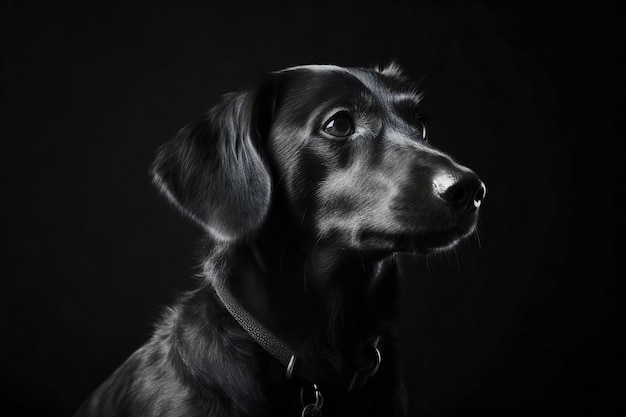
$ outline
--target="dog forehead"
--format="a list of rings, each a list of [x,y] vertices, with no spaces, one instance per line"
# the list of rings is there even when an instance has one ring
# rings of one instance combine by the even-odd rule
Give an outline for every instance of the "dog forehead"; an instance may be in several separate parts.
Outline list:
[[[395,75],[386,70],[380,70],[372,68],[350,67],[345,67],[329,64],[310,64],[291,67],[277,72],[275,74],[288,74],[290,73],[314,75],[330,80],[335,80],[339,81],[346,78],[360,81],[366,87],[372,87],[379,84],[381,80],[395,78]]]
[[[307,65],[302,65],[290,67],[276,72],[279,73],[286,73],[292,71],[311,71],[320,73],[327,72],[350,72],[350,68],[329,64],[309,64]]]
[[[354,67],[343,67],[335,65],[323,65],[314,64],[291,67],[275,73],[287,78],[286,93],[302,103],[308,98],[313,99],[318,104],[327,100],[368,98],[377,101],[412,101],[418,104],[421,99],[421,94],[417,94],[396,66],[382,69],[376,68]]]
[[[361,89],[365,90],[365,86],[356,75],[354,69],[332,65],[304,65],[302,66],[293,67],[277,72],[278,76],[285,81],[284,85],[287,89],[296,93],[296,95],[305,92],[324,91],[328,93],[336,92],[345,93],[341,87],[344,86],[349,88],[348,91],[353,92]]]
[[[351,108],[360,104],[372,102],[374,96],[358,77],[347,68],[328,65],[306,65],[285,70],[275,73],[278,79],[276,95],[277,112],[276,116],[280,119],[286,117],[295,121],[301,122],[315,116],[320,112],[324,112],[331,108],[345,106]]]

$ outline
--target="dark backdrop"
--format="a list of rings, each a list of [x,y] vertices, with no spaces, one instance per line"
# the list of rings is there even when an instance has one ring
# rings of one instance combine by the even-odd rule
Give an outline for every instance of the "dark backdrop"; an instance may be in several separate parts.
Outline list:
[[[599,414],[624,410],[623,320],[624,285],[617,272],[619,215],[616,203],[624,188],[617,178],[620,159],[612,135],[616,106],[616,83],[624,71],[616,63],[615,10],[603,2],[483,3],[365,3],[301,6],[246,5],[237,1],[207,2],[202,5],[136,3],[110,6],[3,3],[0,7],[1,76],[0,93],[2,261],[2,408],[24,410],[21,415],[66,415],[144,340],[161,308],[193,285],[194,247],[200,232],[165,203],[151,186],[147,171],[157,146],[214,103],[220,94],[241,88],[264,72],[309,62],[365,66],[397,60],[423,86],[431,116],[431,141],[479,173],[490,188],[481,217],[480,241],[473,239],[445,257],[406,260],[400,335],[413,415],[447,415],[477,412],[532,415]]]

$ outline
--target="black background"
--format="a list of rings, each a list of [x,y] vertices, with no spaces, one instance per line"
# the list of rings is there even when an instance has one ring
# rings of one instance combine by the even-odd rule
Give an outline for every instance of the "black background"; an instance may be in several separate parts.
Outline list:
[[[413,78],[422,80],[431,117],[430,141],[476,171],[489,187],[480,222],[480,240],[471,239],[447,256],[406,261],[400,333],[412,415],[447,415],[480,412],[508,415],[583,415],[625,411],[623,320],[624,284],[617,272],[618,228],[623,226],[616,203],[625,186],[617,178],[620,160],[613,136],[618,81],[624,70],[616,64],[615,10],[602,2],[484,3],[348,3],[282,6],[208,1],[201,5],[140,3],[108,6],[4,3],[0,8],[1,76],[0,93],[2,260],[2,404],[24,415],[67,415],[146,338],[161,308],[171,302],[177,292],[193,287],[194,249],[200,230],[175,212],[152,188],[147,172],[157,146],[214,103],[220,94],[245,87],[263,72],[309,63],[367,66],[397,60]]]

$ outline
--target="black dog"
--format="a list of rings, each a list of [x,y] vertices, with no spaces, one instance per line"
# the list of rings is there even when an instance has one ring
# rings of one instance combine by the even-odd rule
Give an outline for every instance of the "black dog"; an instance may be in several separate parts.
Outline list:
[[[152,170],[155,182],[171,202],[205,229],[208,235],[199,289],[181,298],[164,316],[150,341],[133,354],[82,406],[77,416],[263,416],[334,415],[384,416],[405,415],[405,394],[394,358],[393,322],[398,286],[396,252],[427,253],[448,249],[473,232],[486,188],[474,173],[427,143],[419,96],[394,64],[382,69],[346,68],[331,66],[301,66],[273,73],[256,89],[225,96],[209,113],[182,129],[174,140],[160,149]]]

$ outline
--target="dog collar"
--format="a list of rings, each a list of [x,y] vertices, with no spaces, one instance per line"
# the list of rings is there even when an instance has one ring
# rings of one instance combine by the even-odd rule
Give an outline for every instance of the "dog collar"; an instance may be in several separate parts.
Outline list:
[[[367,381],[371,377],[378,371],[382,359],[382,355],[379,346],[380,337],[373,338],[371,345],[374,354],[372,366],[356,371],[338,375],[337,371],[314,369],[310,367],[300,367],[296,369],[297,358],[295,352],[284,342],[251,315],[232,295],[225,285],[215,284],[214,288],[217,295],[229,313],[256,342],[282,364],[286,367],[286,378],[290,379],[295,374],[310,383],[316,393],[320,393],[318,385],[325,390],[351,392],[361,389]]]
[[[215,291],[222,303],[231,315],[256,342],[280,362],[289,369],[293,369],[295,362],[295,353],[290,349],[288,345],[281,340],[251,315],[232,295],[223,285],[214,285]]]

